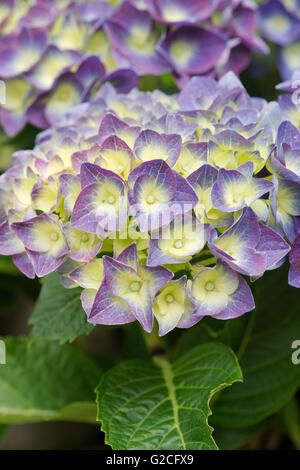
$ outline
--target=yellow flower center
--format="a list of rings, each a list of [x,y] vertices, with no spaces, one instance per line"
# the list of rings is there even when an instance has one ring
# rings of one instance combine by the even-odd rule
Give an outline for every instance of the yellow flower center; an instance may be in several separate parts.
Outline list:
[[[147,199],[146,200],[148,204],[153,204],[155,201],[155,199],[153,195],[148,195]]]
[[[183,244],[182,240],[178,239],[176,241],[175,239],[173,246],[177,249],[178,249],[182,248]]]
[[[165,301],[168,303],[172,303],[174,300],[174,296],[172,294],[168,294],[167,296],[166,294]]]
[[[133,292],[137,292],[139,291],[141,287],[141,283],[137,281],[135,281],[131,283],[130,286],[130,290]]]
[[[81,241],[85,243],[86,242],[89,240],[89,236],[86,234],[82,234],[81,239]]]
[[[50,235],[50,239],[55,242],[56,241],[58,240],[59,236],[56,232],[52,232]]]
[[[205,289],[208,291],[213,291],[215,288],[215,286],[213,282],[210,281],[205,284]]]
[[[115,197],[111,195],[109,197],[108,195],[107,202],[110,204],[114,204],[115,202]]]

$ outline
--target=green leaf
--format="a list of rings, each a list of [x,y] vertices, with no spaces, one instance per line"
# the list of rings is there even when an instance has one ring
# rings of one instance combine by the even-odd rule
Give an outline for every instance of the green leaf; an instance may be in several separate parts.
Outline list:
[[[83,334],[88,334],[94,327],[87,322],[87,317],[81,306],[80,296],[81,290],[78,288],[67,289],[62,286],[59,277],[57,273],[53,273],[43,279],[41,292],[31,316],[29,320],[29,324],[34,326],[31,333],[31,338],[42,338],[61,341],[59,343],[64,343],[68,341],[72,341],[79,336]]]
[[[13,263],[10,257],[0,255],[0,273],[2,273],[6,275],[21,276],[22,276],[22,273],[16,267]]]
[[[106,442],[114,449],[217,449],[216,445],[211,435],[213,430],[208,424],[208,417],[210,413],[209,402],[212,396],[219,390],[230,385],[234,382],[242,380],[242,374],[235,356],[231,350],[222,344],[213,342],[204,344],[193,349],[171,364],[164,356],[156,356],[153,361],[130,360],[122,363],[105,373],[97,389],[98,418],[102,423],[102,429],[106,434]]]
[[[281,418],[283,423],[284,429],[287,434],[297,450],[300,450],[300,408],[297,400],[294,396],[290,401],[282,410],[281,414]]]
[[[192,348],[197,346],[205,342],[214,341],[219,341],[219,338],[226,324],[227,323],[215,319],[211,317],[204,317],[200,322],[193,327],[186,330],[183,330],[183,334],[177,340],[173,349],[171,352],[171,356],[175,359],[188,351]],[[174,332],[172,332],[166,336],[167,342],[172,334],[172,333],[176,334],[178,330],[174,330]]]
[[[99,368],[93,359],[69,345],[60,345],[55,342],[43,340],[36,340],[29,346],[27,338],[5,338],[6,350],[6,365],[0,365],[0,423],[20,423],[50,420],[62,420],[95,422],[96,412],[94,389],[101,373]]]
[[[222,450],[234,450],[239,448],[243,446],[249,439],[265,430],[270,423],[268,419],[268,421],[264,421],[255,425],[247,427],[236,429],[222,428],[216,427],[214,433],[214,438],[218,446]]]
[[[136,321],[127,325],[124,325],[123,330],[125,334],[123,342],[122,355],[123,359],[131,359],[136,358],[149,360],[150,356],[145,343],[140,326]]]
[[[234,328],[236,333],[238,322],[242,323],[240,330],[242,334],[238,345],[235,337],[235,344],[240,363],[244,376],[244,384],[235,384],[232,388],[221,393],[213,408],[212,424],[225,427],[238,428],[252,425],[261,421],[279,410],[294,394],[300,385],[300,366],[292,363],[291,356],[294,351],[291,347],[294,340],[300,338],[300,315],[299,308],[300,292],[296,289],[287,285],[287,269],[284,267],[276,271],[267,272],[264,277],[254,284],[255,292],[256,309],[233,323],[228,322],[227,329]],[[248,321],[245,329],[245,317]]]

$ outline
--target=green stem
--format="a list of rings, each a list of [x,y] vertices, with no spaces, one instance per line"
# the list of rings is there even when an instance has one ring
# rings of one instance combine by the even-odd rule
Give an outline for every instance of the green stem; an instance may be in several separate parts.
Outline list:
[[[239,349],[237,353],[237,357],[239,361],[245,352],[251,337],[255,322],[256,312],[255,310],[250,313],[250,317],[247,325],[246,330],[241,343]],[[218,401],[223,392],[223,390],[221,390],[215,394],[210,401],[210,407],[212,407],[215,402]]]
[[[216,258],[214,257],[212,257],[201,261],[200,264],[204,266],[208,266],[213,264],[216,263]]]
[[[161,355],[165,354],[165,349],[164,344],[162,339],[158,334],[158,326],[157,322],[154,322],[153,330],[149,333],[147,333],[143,328],[142,331],[143,337],[147,348],[152,357],[153,356]]]
[[[256,310],[255,310],[250,313],[249,323],[248,321],[247,327],[238,351],[237,354],[238,359],[240,360],[243,355],[244,354],[250,340],[254,326],[256,314]]]
[[[200,255],[190,260],[190,265],[192,265],[192,266],[197,263],[197,264],[199,263],[201,265],[210,265],[216,263],[216,258],[211,256],[206,255],[202,253]],[[207,256],[205,257],[203,259],[203,256]]]

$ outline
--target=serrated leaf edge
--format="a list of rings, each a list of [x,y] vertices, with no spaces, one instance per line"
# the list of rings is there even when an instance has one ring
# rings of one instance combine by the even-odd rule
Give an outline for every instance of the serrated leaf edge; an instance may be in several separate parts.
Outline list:
[[[175,392],[175,387],[173,381],[173,372],[172,368],[175,361],[172,363],[163,355],[159,356],[155,356],[152,360],[162,371],[162,375],[166,385],[171,403],[172,403],[175,424],[179,435],[183,444],[184,450],[186,450],[185,444],[181,430],[178,415],[178,405]],[[212,414],[210,403],[212,398],[215,394],[223,389],[231,386],[237,382],[243,382],[243,374],[236,356],[230,347],[220,342],[215,341],[213,342],[207,342],[202,344],[210,344],[212,343],[222,345],[223,348],[228,350],[232,357],[237,367],[240,377],[241,378],[233,379],[231,383],[225,382],[221,384],[210,392],[207,402],[208,412],[205,418],[205,422],[210,432],[209,436],[216,450],[220,450],[219,449],[212,435],[214,428],[208,424],[208,419]],[[113,450],[117,450],[108,441],[107,435],[108,431],[103,426],[104,424],[100,417],[100,398],[99,391],[106,377],[109,373],[111,369],[110,369],[103,374],[98,385],[95,389],[97,408],[97,412],[96,421],[100,422],[101,431],[104,433],[104,441],[106,445],[110,446]],[[132,359],[123,362],[123,364],[136,362],[140,363],[141,359]],[[198,348],[200,346],[197,346],[186,353],[189,353],[194,349]]]

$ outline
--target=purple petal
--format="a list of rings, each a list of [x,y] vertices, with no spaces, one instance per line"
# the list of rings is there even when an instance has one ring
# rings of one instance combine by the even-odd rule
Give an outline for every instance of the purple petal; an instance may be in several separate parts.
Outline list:
[[[107,256],[103,256],[103,262],[106,285],[112,295],[119,296],[130,307],[131,311],[146,331],[151,332],[153,325],[152,299],[147,282],[142,280],[142,279],[133,269],[126,265]]]
[[[89,323],[98,324],[112,325],[117,324],[126,324],[135,321],[136,317],[131,313],[131,310],[127,304],[120,298],[111,294],[107,288],[105,282],[103,282],[100,287],[96,295],[90,314],[88,316]]]
[[[151,74],[162,74],[168,72],[170,68],[167,62],[156,49],[156,37],[151,18],[148,12],[136,9],[128,2],[124,2],[120,7],[115,15],[106,23],[105,28],[113,47],[121,56],[125,57],[133,67],[140,75]]]
[[[124,264],[129,266],[137,272],[138,272],[139,265],[137,248],[136,243],[133,243],[126,248],[126,249],[121,252],[117,259],[120,262]]]
[[[77,230],[71,227],[70,223],[67,223],[63,228],[64,233],[70,250],[68,254],[71,259],[78,261],[87,262],[94,258],[100,250],[102,242],[96,235],[83,232]]]
[[[17,110],[11,111],[4,109],[0,109],[0,118],[1,124],[6,134],[7,134],[11,137],[13,137],[17,134],[23,129],[27,122],[26,110],[22,109],[23,110]]]
[[[200,221],[189,214],[186,214],[182,216],[177,216],[169,226],[165,226],[161,229],[152,231],[149,246],[149,252],[147,262],[147,266],[158,266],[164,264],[174,264],[183,263],[189,261],[193,255],[201,251],[207,240],[209,233],[210,227],[201,223]],[[178,245],[177,241],[181,241],[180,245]]]
[[[284,7],[283,3],[277,0],[270,0],[259,6],[259,26],[264,36],[271,41],[277,43],[275,44],[284,45],[289,44],[300,37],[300,21]]]
[[[226,41],[225,37],[218,33],[194,26],[183,26],[171,32],[161,44],[161,50],[164,56],[179,74],[195,75],[204,73],[215,67],[226,48]]]
[[[114,180],[119,183],[120,187],[124,183],[121,177],[109,170],[101,167],[98,165],[86,162],[81,165],[80,174],[80,178],[82,189],[89,185],[95,183],[105,183],[110,180]]]
[[[133,143],[140,132],[140,127],[132,127],[127,124],[123,121],[119,119],[112,113],[107,113],[102,120],[99,130],[98,139],[100,144],[109,137],[115,135],[126,142],[129,147],[132,148],[128,141],[123,135],[127,135]]]
[[[128,209],[127,206],[127,200],[125,196],[125,184],[119,176],[108,170],[104,170],[96,165],[88,164],[83,164],[82,169],[81,178],[83,189],[80,193],[76,201],[71,218],[71,225],[78,230],[102,235],[109,231],[116,231],[120,229],[126,221]],[[96,180],[97,182],[84,186],[88,178]]]
[[[218,173],[217,182],[215,182],[212,188],[211,197],[212,203],[215,208],[222,211],[227,212],[231,212],[236,211],[240,209],[245,205],[245,201],[242,195],[238,194],[238,190],[243,186],[246,190],[247,185],[247,181],[245,177],[239,172],[235,170],[226,170],[221,168]],[[234,192],[234,187],[237,189]]]
[[[104,82],[108,82],[112,84],[118,93],[123,93],[127,94],[133,89],[138,88],[139,84],[139,78],[137,74],[134,70],[130,69],[121,69],[113,72],[106,76]]]
[[[4,221],[0,226],[0,255],[8,255],[19,254],[24,252],[24,246],[20,239],[14,234],[9,225],[8,221]]]
[[[160,134],[154,131],[150,130],[143,130],[140,134],[135,143],[134,147],[134,151],[137,157],[143,162],[156,159],[161,159],[166,160],[168,164],[172,167],[176,162],[180,154],[181,148],[181,136],[174,134]]]
[[[185,24],[198,23],[207,20],[217,8],[217,3],[210,0],[146,0],[146,5],[151,14],[154,16],[157,21],[171,25],[180,24]]]
[[[15,35],[11,35],[11,37],[3,37],[0,41],[0,76],[3,78],[9,78],[14,77],[30,69],[38,62],[46,47],[47,37],[46,32],[39,29],[31,29],[23,28],[19,34]],[[9,40],[6,47],[4,47],[4,42]]]
[[[50,90],[58,76],[70,70],[73,66],[78,64],[82,56],[78,52],[66,50],[62,51],[54,46],[49,46],[47,50],[39,62],[34,68],[34,69],[25,75],[27,80],[35,87],[41,90]]]
[[[126,143],[117,136],[113,135],[113,136],[107,138],[102,144],[99,150],[101,155],[101,166],[111,170],[118,174],[124,176],[127,180],[128,173],[130,172],[134,158],[131,150]]]
[[[141,265],[139,269],[139,272],[143,279],[147,280],[149,288],[152,298],[154,298],[158,291],[168,282],[173,278],[174,274],[169,270],[161,266],[154,267],[150,267]]]
[[[34,268],[26,252],[16,254],[12,256],[12,260],[13,262],[22,273],[26,276],[31,279],[35,279],[35,273]]]
[[[75,3],[74,7],[74,11],[78,18],[82,21],[89,23],[96,23],[99,28],[112,14],[115,8],[111,4],[106,1],[97,0],[97,1],[81,3]]]
[[[292,286],[300,288],[300,233],[296,238],[293,244],[289,257],[290,264],[290,268],[288,276],[288,283]]]
[[[186,111],[208,109],[214,100],[217,95],[218,90],[218,86],[217,82],[213,79],[205,77],[198,77],[198,76],[190,79],[188,83],[184,87],[179,95],[178,100],[181,110]]]
[[[292,246],[292,248],[289,257],[290,264],[300,264],[300,234],[298,234]]]
[[[91,289],[87,288],[82,290],[80,298],[81,300],[82,306],[88,317],[90,316],[94,302],[97,293],[97,289]]]
[[[300,288],[300,264],[294,264],[290,266],[288,277],[288,284],[294,287]]]
[[[63,263],[65,259],[65,255],[60,257],[54,256],[47,252],[40,253],[26,249],[29,258],[38,277],[43,277],[49,274],[54,271]]]
[[[16,222],[12,224],[12,230],[23,243],[26,249],[39,253],[45,253],[49,252],[59,258],[67,254],[68,248],[62,231],[58,223],[56,223],[50,215],[42,214],[38,216],[27,220],[23,222]]]
[[[281,149],[281,146],[285,143],[289,145],[292,149],[300,149],[300,133],[298,129],[290,122],[288,121],[284,121],[279,126],[277,135],[276,144],[278,149]]]
[[[139,166],[134,173],[129,176],[131,182],[139,172],[140,174],[135,181],[132,192],[131,211],[141,231],[153,230],[170,221],[174,217],[171,212],[169,204],[173,199],[176,192],[176,181],[172,170],[162,160],[158,160],[159,164],[159,169],[153,178],[153,167],[150,174],[144,174],[145,163]]]
[[[211,166],[207,164],[206,164],[202,166],[197,170],[190,175],[189,175],[187,179],[188,181],[195,190],[197,192],[198,189],[202,189],[205,190],[212,187],[217,178],[218,172],[216,169]]]
[[[275,231],[268,227],[260,223],[259,225],[261,234],[259,242],[256,247],[256,251],[262,254],[265,259],[267,264],[267,268],[270,268],[275,265],[290,251],[290,247],[288,243],[279,235]]]
[[[263,255],[259,253],[255,249],[259,242],[260,238],[260,228],[254,213],[251,208],[245,208],[241,215],[233,225],[217,238],[212,233],[210,239],[209,246],[212,253],[218,258],[220,258],[225,262],[233,269],[243,274],[256,276],[263,273],[267,267],[267,262]]]
[[[84,87],[86,91],[90,89],[93,85],[98,80],[102,81],[105,75],[105,68],[98,56],[90,56],[81,63],[76,73],[76,75],[80,80]]]
[[[71,174],[64,174],[59,176],[60,187],[64,197],[64,206],[66,210],[72,212],[77,198],[81,190],[80,179],[79,177]]]
[[[231,297],[229,301],[226,309],[225,309],[219,314],[214,317],[218,319],[225,320],[239,317],[245,313],[250,311],[254,309],[255,305],[253,295],[251,290],[249,286],[245,280],[239,275],[239,285],[237,290]]]
[[[300,67],[300,42],[299,40],[285,46],[284,46],[279,50],[278,65],[281,77],[285,80],[289,80],[295,71],[296,72]]]

